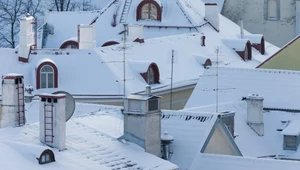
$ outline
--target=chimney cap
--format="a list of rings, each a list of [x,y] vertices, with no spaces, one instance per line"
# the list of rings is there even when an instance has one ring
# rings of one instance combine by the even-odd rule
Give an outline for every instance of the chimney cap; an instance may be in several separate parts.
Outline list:
[[[261,95],[257,94],[249,94],[247,98],[247,99],[252,100],[264,100],[264,99]]]
[[[161,136],[161,140],[164,142],[170,142],[174,140],[173,136],[171,136],[166,130]]]

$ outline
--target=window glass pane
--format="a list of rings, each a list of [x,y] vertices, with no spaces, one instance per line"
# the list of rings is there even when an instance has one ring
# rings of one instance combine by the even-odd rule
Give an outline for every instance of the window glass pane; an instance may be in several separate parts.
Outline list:
[[[157,9],[155,5],[151,4],[150,13],[150,19],[155,20],[157,20]]]
[[[246,44],[244,56],[246,62],[248,59],[248,54],[249,56],[248,52],[248,48]]]
[[[54,86],[54,77],[53,73],[48,73],[48,88],[53,88]]]
[[[145,4],[142,8],[142,14],[141,19],[149,19],[149,3]]]
[[[42,67],[41,72],[53,72],[53,68],[51,66],[47,65],[46,65]]]
[[[45,161],[45,155],[42,155],[41,158],[41,162],[44,163]]]
[[[278,0],[268,0],[268,18],[277,18],[277,2],[276,1]]]
[[[41,73],[40,82],[40,87],[43,88],[47,88],[46,85],[47,81],[46,76],[47,78],[46,73]]]
[[[49,154],[45,154],[45,159],[48,163],[50,160],[50,155]]]
[[[147,74],[148,84],[154,84],[154,72],[152,68],[150,67]]]
[[[285,144],[287,148],[296,148],[296,136],[285,136]]]

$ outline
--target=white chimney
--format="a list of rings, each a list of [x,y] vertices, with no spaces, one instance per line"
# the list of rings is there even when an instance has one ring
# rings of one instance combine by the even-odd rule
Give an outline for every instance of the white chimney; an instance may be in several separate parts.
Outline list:
[[[146,85],[146,95],[151,95],[151,86],[150,85]]]
[[[15,126],[13,127],[20,126],[21,126],[25,124],[25,114],[24,93],[24,85],[23,81],[24,81],[23,75],[17,74],[10,74],[2,76],[2,113],[0,116],[0,127]]]
[[[264,132],[263,113],[263,97],[257,94],[252,94],[247,97],[247,122],[250,127],[260,136],[264,136]]]
[[[64,150],[65,149],[66,127],[66,95],[64,94],[42,94],[44,95],[40,95],[40,113],[39,117],[40,121],[40,141],[43,143],[56,148],[60,150]]]
[[[94,24],[90,25],[87,25],[82,24],[78,25],[78,37],[79,49],[91,49],[96,48],[96,26]]]
[[[241,19],[240,22],[240,27],[241,31],[240,29],[241,33],[241,39],[245,38],[244,37],[244,32],[243,23],[243,19]]]
[[[144,42],[143,35],[143,25],[128,25],[127,28],[127,32],[128,34],[126,38],[127,40],[133,42],[133,41],[142,43]]]
[[[124,134],[123,138],[128,141],[135,143],[140,146],[144,148],[146,152],[150,153],[157,156],[161,156],[161,118],[160,101],[160,97],[150,95],[131,95],[125,98],[124,105]]]
[[[218,31],[219,31],[219,13],[218,4],[216,3],[205,3],[205,20],[213,27]]]
[[[19,61],[26,62],[28,62],[28,59],[30,51],[31,46],[34,45],[34,34],[32,28],[32,24],[34,21],[34,17],[33,17],[28,14],[26,16],[20,19],[20,23],[19,42],[19,46],[18,51],[19,57]]]

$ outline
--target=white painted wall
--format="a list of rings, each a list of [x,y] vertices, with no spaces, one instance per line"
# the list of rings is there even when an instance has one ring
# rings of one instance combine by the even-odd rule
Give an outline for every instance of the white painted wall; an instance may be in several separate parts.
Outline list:
[[[247,122],[250,127],[260,136],[262,136],[264,135],[264,131],[263,112],[263,97],[256,94],[252,94],[247,97]]]
[[[216,126],[216,128],[205,150],[204,149],[204,153],[212,153],[216,154],[231,155],[236,155],[236,153],[233,147],[230,143],[228,139],[226,137],[224,133],[220,124]]]
[[[264,34],[265,40],[279,47],[281,47],[287,43],[296,36],[296,5],[295,0],[280,0],[280,20],[276,21],[266,20],[264,15],[265,9],[265,0],[226,0],[222,12],[222,14],[236,23],[239,24],[240,19],[242,18],[244,22],[244,29],[252,33],[259,34]]]
[[[41,97],[40,100],[40,118],[39,116],[40,122],[40,140],[41,142],[53,147],[54,147],[60,150],[64,150],[65,148],[66,128],[66,99],[64,94],[60,94],[56,95],[48,94],[50,95],[43,95],[43,97],[52,96],[50,97],[55,96],[59,97],[57,100],[57,103],[52,103],[53,104],[53,137],[53,143],[48,142],[46,143],[45,139],[45,124],[44,117],[47,116],[51,116],[47,113],[45,113],[44,104],[49,105],[50,103],[41,101]],[[51,106],[46,106],[46,109],[51,109]],[[62,96],[64,96],[64,98],[60,98]],[[51,125],[46,125],[46,126],[50,126]],[[48,132],[46,132],[46,133],[50,133]]]

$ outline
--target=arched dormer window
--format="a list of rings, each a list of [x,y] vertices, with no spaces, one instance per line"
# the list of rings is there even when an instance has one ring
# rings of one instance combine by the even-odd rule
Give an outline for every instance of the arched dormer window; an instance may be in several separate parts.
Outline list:
[[[39,163],[40,164],[44,164],[52,162],[56,161],[55,160],[54,154],[51,150],[47,149],[48,150],[43,151],[39,158],[38,157]]]
[[[158,84],[159,82],[159,78],[160,76],[158,67],[155,63],[151,63],[148,68],[147,71],[148,72],[142,73],[141,74],[141,75],[144,79],[149,85],[154,84]]]
[[[252,58],[252,52],[251,45],[250,41],[247,41],[244,52],[244,57],[242,58],[246,61],[253,59]]]
[[[265,15],[267,20],[279,20],[280,18],[280,0],[265,0]]]
[[[139,20],[157,20],[161,21],[161,15],[162,13],[160,5],[154,0],[144,0],[138,5],[137,10],[137,14],[136,19]]]
[[[51,62],[47,61],[48,62],[44,62],[38,66],[37,70],[36,81],[36,87],[37,89],[46,88],[57,88],[58,86],[58,71],[56,66]]]
[[[109,42],[105,42],[101,47],[109,46],[112,45],[119,44],[119,42],[113,41],[107,41]]]
[[[60,47],[60,49],[78,49],[79,47],[79,46],[78,42],[71,40],[64,42]]]

